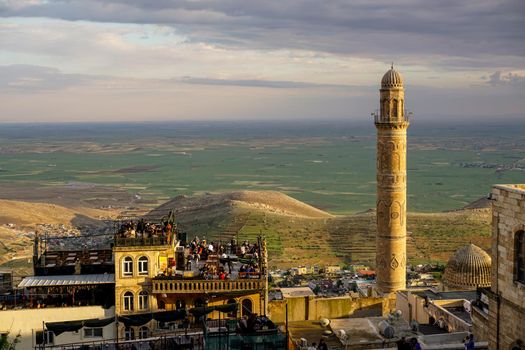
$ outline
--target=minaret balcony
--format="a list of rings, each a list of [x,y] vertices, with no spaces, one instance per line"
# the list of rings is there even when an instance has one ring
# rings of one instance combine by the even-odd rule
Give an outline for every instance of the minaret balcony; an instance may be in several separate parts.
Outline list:
[[[410,113],[405,113],[403,116],[399,117],[384,116],[376,113],[373,113],[374,119],[375,124],[396,124],[409,123],[409,119]]]

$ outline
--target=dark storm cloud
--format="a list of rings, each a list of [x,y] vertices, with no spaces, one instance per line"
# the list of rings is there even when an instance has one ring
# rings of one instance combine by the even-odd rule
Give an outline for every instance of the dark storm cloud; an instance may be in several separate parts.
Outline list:
[[[234,0],[215,1],[209,0],[198,1],[140,0],[121,1],[83,0],[47,1],[22,7],[17,1],[10,2],[11,6],[0,7],[0,16],[39,16],[75,20],[159,24],[173,26],[193,40],[236,48],[275,49],[301,49],[348,54],[364,57],[374,56],[379,59],[388,60],[392,59],[400,63],[413,65],[430,56],[447,56],[453,65],[463,68],[478,67],[506,67],[510,69],[523,66],[525,51],[525,2],[521,0],[494,1],[490,0],[470,0],[418,1],[414,0],[380,1],[363,0],[353,1],[274,0],[256,1]],[[446,66],[451,63],[437,58],[434,64]]]

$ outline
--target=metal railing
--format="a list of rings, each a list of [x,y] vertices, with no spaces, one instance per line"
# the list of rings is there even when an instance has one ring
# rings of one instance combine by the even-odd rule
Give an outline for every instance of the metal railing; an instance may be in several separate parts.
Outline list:
[[[384,124],[392,123],[390,124],[400,123],[404,123],[409,122],[409,113],[406,113],[399,117],[395,117],[385,116],[378,114],[373,114],[374,118],[374,122],[380,124]]]
[[[127,350],[131,349],[142,350],[160,350],[183,349],[205,350],[203,333],[181,334],[174,334],[130,340],[118,339],[105,339],[57,345],[46,344],[46,345],[41,344],[34,347],[35,350],[43,350],[47,349],[52,350]]]
[[[160,246],[168,244],[168,238],[160,236],[158,237],[137,237],[133,238],[115,237],[114,241],[115,247],[122,247],[145,246]]]
[[[161,278],[156,278],[152,279],[152,292],[155,293],[182,293],[181,294],[193,292],[224,292],[235,291],[256,290],[260,290],[264,289],[264,279],[230,280],[181,280],[169,279],[169,277],[163,277]]]

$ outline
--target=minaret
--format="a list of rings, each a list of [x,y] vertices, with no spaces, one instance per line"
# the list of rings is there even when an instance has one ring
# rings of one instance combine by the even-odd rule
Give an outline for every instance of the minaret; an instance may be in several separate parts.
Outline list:
[[[376,254],[377,286],[380,293],[391,293],[406,288],[406,143],[407,139],[406,132],[409,125],[408,117],[405,113],[404,106],[404,93],[402,76],[392,67],[382,78],[380,93],[380,114],[374,113],[375,123],[377,130],[377,223]]]

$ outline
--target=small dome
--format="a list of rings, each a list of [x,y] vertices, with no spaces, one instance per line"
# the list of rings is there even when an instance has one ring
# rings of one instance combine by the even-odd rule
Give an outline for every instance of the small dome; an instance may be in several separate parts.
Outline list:
[[[491,257],[481,248],[473,244],[469,244],[457,250],[449,260],[445,269],[443,281],[446,287],[453,289],[457,289],[472,290],[478,287],[489,287],[491,284]]]
[[[381,87],[384,88],[390,88],[403,87],[403,80],[401,76],[392,66],[390,70],[385,73],[381,81]]]

